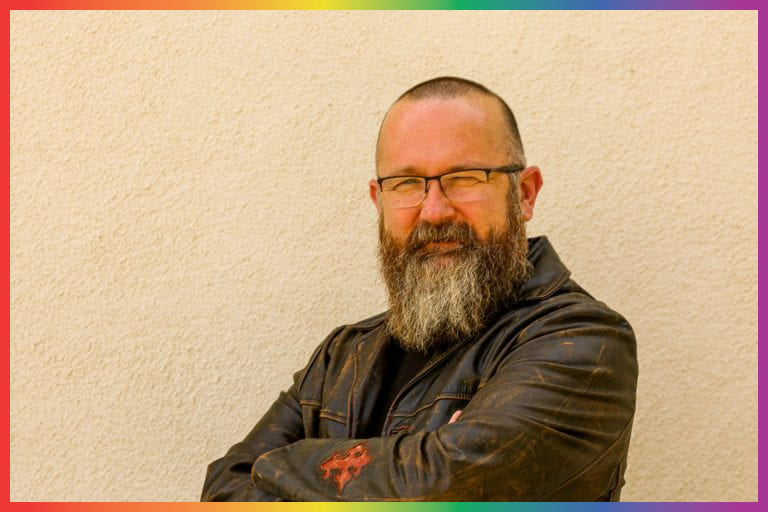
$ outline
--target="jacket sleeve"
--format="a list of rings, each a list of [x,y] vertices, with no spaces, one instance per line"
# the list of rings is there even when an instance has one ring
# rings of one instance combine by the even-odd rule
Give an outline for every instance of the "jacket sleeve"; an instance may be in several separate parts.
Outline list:
[[[594,468],[609,467],[613,474],[625,453],[634,410],[637,369],[634,333],[624,319],[603,305],[577,304],[555,311],[525,328],[493,374],[468,403],[457,422],[444,425],[432,432],[421,431],[389,437],[351,440],[304,439],[263,454],[253,465],[253,480],[261,490],[295,501],[349,500],[470,501],[530,501],[545,500],[572,501],[596,499],[578,494],[589,479],[618,480],[620,475],[593,475]]]
[[[255,460],[264,453],[288,445],[306,437],[302,412],[298,397],[305,375],[314,362],[320,358],[343,327],[339,327],[332,332],[314,351],[306,367],[293,375],[293,384],[287,391],[281,392],[274,403],[243,441],[232,446],[224,456],[209,465],[201,496],[201,501],[285,501],[281,497],[265,492],[254,485],[252,478],[252,467]]]
[[[268,451],[285,446],[304,437],[301,410],[296,397],[296,382],[287,392],[281,392],[276,401],[243,441],[232,446],[224,456],[209,465],[200,501],[283,501],[283,499],[264,492],[254,486],[251,476],[252,465],[258,456]]]

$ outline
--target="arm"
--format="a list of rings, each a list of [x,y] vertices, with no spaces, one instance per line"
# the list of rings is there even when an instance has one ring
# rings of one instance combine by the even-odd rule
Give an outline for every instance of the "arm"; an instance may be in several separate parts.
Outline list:
[[[262,455],[253,465],[253,478],[258,488],[291,500],[436,500],[444,501],[487,500],[523,501],[596,499],[585,495],[586,481],[618,481],[618,465],[625,453],[634,409],[637,371],[634,335],[625,320],[606,308],[579,303],[546,316],[525,329],[494,374],[465,407],[459,419],[432,432],[422,431],[390,437],[352,440],[304,439]],[[348,478],[334,481],[335,472],[326,472],[320,467],[331,468],[341,459],[356,461]]]
[[[315,350],[305,368],[295,373],[293,377],[295,383],[286,391],[281,393],[275,402],[242,442],[236,444],[229,449],[225,456],[215,461],[209,465],[200,501],[285,501],[280,497],[263,491],[256,487],[252,479],[252,467],[255,460],[264,453],[290,444],[306,437],[302,413],[298,397],[305,374],[316,360],[322,355],[341,328],[337,328]]]
[[[299,440],[303,437],[303,429],[301,411],[296,395],[296,383],[286,392],[281,392],[276,401],[243,441],[232,446],[223,458],[218,459],[209,465],[200,501],[284,501],[280,498],[266,493],[255,487],[251,478],[251,470],[253,463],[259,455]]]

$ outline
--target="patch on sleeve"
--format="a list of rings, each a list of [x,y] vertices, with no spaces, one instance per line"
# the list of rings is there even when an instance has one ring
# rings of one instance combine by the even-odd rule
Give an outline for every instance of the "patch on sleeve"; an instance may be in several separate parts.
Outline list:
[[[339,452],[334,453],[324,462],[319,466],[323,471],[322,479],[328,479],[336,469],[335,475],[332,476],[336,483],[339,495],[343,492],[344,487],[354,478],[358,477],[362,468],[371,462],[372,459],[368,453],[368,448],[363,442],[351,448],[343,455]]]

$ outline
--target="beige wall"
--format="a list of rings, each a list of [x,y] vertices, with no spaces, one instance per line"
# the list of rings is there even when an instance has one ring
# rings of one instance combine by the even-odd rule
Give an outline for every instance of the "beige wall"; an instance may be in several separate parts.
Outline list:
[[[237,13],[14,12],[11,16],[11,233],[11,499],[16,500],[197,500],[207,464],[243,437],[331,328],[381,311],[387,303],[376,268],[375,212],[367,196],[367,180],[373,175],[373,144],[381,114],[397,95],[416,82],[445,73],[480,80],[506,98],[518,116],[529,161],[542,167],[546,182],[529,232],[548,235],[579,283],[627,317],[637,332],[641,370],[625,500],[757,500],[757,271],[758,13],[752,12]]]

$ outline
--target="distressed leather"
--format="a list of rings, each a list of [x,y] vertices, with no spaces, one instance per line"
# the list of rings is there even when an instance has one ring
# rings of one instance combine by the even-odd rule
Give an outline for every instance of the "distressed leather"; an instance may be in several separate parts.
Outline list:
[[[638,369],[634,333],[625,319],[576,285],[545,236],[529,240],[529,259],[535,268],[518,301],[495,315],[482,335],[434,353],[425,367],[401,391],[390,410],[380,437],[359,440],[377,396],[388,383],[380,381],[381,350],[387,338],[384,314],[334,330],[315,351],[305,369],[294,374],[294,384],[284,392],[243,441],[233,446],[224,457],[210,464],[201,500],[252,501],[286,500],[297,501],[617,501],[623,484],[635,402]],[[463,411],[455,424],[448,421],[457,409]]]

